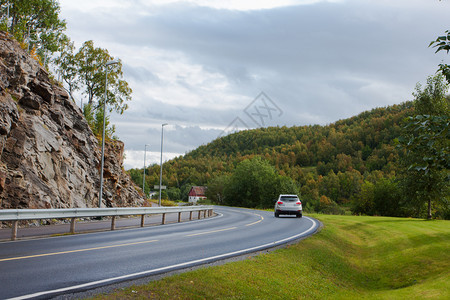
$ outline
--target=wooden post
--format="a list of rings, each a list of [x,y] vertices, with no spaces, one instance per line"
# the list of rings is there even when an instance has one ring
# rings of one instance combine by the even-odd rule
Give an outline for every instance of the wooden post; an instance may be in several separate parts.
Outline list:
[[[164,225],[166,221],[166,213],[163,213],[162,216],[162,225]]]
[[[178,221],[180,224],[181,220],[181,212],[178,212]]]
[[[111,223],[111,229],[112,231],[115,230],[116,218],[116,216],[112,216]]]
[[[76,218],[72,217],[71,219],[70,228],[70,233],[73,234],[75,233],[75,228]]]
[[[192,220],[193,212],[194,211],[190,211],[190,215],[189,220]]]
[[[145,219],[145,215],[141,215],[141,222],[140,227],[144,227]]]
[[[201,211],[199,209],[198,214],[198,219],[201,219]]]
[[[207,210],[205,210],[203,211],[204,217],[204,218],[208,217],[206,215]]]
[[[14,220],[16,221],[13,221],[12,226],[12,230],[11,239],[12,241],[16,240],[17,236],[18,224],[18,220]]]

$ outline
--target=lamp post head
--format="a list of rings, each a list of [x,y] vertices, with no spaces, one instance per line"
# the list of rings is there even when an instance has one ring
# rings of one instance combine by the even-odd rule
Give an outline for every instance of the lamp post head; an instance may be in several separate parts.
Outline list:
[[[119,62],[119,60],[110,60],[112,61],[108,61],[105,65],[107,66],[115,64],[118,64]]]
[[[163,127],[169,124],[167,123],[163,123],[162,126]]]

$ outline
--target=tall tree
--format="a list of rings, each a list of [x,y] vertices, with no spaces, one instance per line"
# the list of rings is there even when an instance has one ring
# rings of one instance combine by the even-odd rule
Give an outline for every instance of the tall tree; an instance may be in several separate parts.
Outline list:
[[[48,59],[53,53],[57,51],[60,44],[59,40],[63,38],[67,23],[59,18],[60,7],[58,2],[53,0],[30,0],[22,1],[0,0],[0,4],[2,16],[1,29],[9,32],[20,42],[27,44],[30,50],[34,49],[44,63],[48,63]]]
[[[422,90],[422,86],[419,82],[416,86],[416,92],[412,94],[415,98],[413,103],[416,116],[417,115],[448,115],[450,112],[449,104],[449,100],[446,96],[449,88],[449,83],[445,82],[443,75],[438,73],[433,76],[429,76],[427,79],[427,84]]]
[[[253,208],[258,207],[264,208],[271,207],[279,194],[297,194],[298,190],[294,182],[288,177],[278,175],[274,167],[260,157],[252,157],[254,158],[244,160],[238,164],[232,175],[226,183],[224,190],[224,198],[225,204],[229,205],[249,207]]]
[[[60,41],[60,54],[54,60],[55,65],[56,63],[58,76],[65,84],[65,87],[70,96],[73,102],[75,101],[74,96],[74,92],[79,89],[78,76],[78,70],[77,66],[75,62],[75,47],[73,42],[66,36]]]
[[[110,112],[115,111],[121,114],[129,107],[126,102],[131,100],[131,95],[132,91],[127,82],[123,79],[122,62],[106,66],[107,62],[112,61],[113,57],[109,54],[107,49],[103,49],[95,46],[92,40],[85,42],[79,50],[75,53],[74,43],[67,37],[60,41],[60,54],[53,60],[58,68],[59,76],[63,80],[64,85],[70,96],[74,101],[74,91],[81,91],[81,94],[87,97],[86,105],[82,107],[84,114],[94,133],[99,136],[102,132],[103,116],[103,105],[105,97],[105,78],[107,73],[108,78],[107,91],[107,107]],[[112,137],[115,131],[114,126],[108,127],[106,133],[108,138]],[[110,123],[107,115],[106,120],[106,124]]]
[[[436,40],[431,42],[429,46],[433,46],[433,48],[437,48],[435,53],[439,52],[440,51],[446,51],[448,55],[450,48],[450,30],[447,30],[443,36],[439,36]],[[439,66],[439,69],[446,78],[447,82],[450,83],[450,65],[441,63]]]
[[[450,136],[448,129],[449,127],[449,100],[445,95],[448,90],[448,84],[446,83],[443,74],[438,74],[428,78],[426,87],[423,90],[419,84],[416,89],[414,105],[416,115],[408,118],[408,122],[405,127],[405,132],[399,140],[401,144],[406,151],[406,156],[404,159],[404,164],[406,168],[404,177],[402,183],[406,194],[414,204],[427,203],[427,218],[432,219],[432,201],[448,201],[449,186],[448,182],[449,176]]]
[[[109,111],[115,111],[121,114],[129,107],[126,102],[131,100],[131,95],[132,91],[127,82],[122,79],[123,75],[122,68],[122,62],[108,66],[108,70],[106,70],[106,62],[113,60],[113,56],[109,55],[108,50],[93,46],[94,42],[91,40],[85,42],[74,57],[74,63],[77,70],[78,80],[78,84],[81,90],[88,98],[88,105],[91,105],[95,110],[102,106],[104,100],[105,88],[105,83],[106,71],[108,75],[107,104]]]

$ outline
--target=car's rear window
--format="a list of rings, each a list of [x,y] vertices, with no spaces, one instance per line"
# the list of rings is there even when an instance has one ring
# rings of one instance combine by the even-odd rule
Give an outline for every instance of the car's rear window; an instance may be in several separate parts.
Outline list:
[[[295,202],[299,200],[297,197],[281,197],[281,201],[290,202]]]

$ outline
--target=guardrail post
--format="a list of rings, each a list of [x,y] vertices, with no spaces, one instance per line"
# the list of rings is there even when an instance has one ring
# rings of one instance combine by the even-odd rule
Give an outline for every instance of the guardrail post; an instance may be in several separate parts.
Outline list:
[[[16,220],[12,222],[12,230],[11,239],[12,241],[16,240],[17,236],[18,224],[18,220]]]
[[[145,219],[145,215],[141,215],[141,220],[140,227],[144,227]]]
[[[201,211],[199,209],[198,214],[198,219],[201,219]]]
[[[162,224],[164,225],[166,221],[166,213],[163,213],[162,216]]]
[[[189,219],[191,222],[192,219],[193,211],[190,211],[190,215]]]
[[[206,212],[207,214],[207,210],[205,210],[203,211],[204,217],[205,219],[207,217]]]
[[[116,216],[112,216],[111,223],[111,230],[115,230]]]
[[[70,233],[73,234],[75,233],[75,228],[76,218],[72,217],[71,219],[70,228]]]
[[[178,223],[182,222],[181,221],[181,212],[178,212]]]

